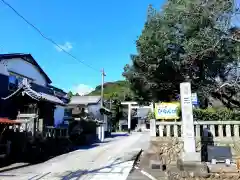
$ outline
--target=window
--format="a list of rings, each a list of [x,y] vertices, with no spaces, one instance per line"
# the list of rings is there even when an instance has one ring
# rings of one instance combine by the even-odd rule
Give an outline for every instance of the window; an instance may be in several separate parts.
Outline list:
[[[18,84],[22,82],[23,81],[23,77],[19,77],[17,78],[18,80]]]
[[[16,76],[14,75],[10,75],[9,78],[9,90],[16,90],[18,85],[18,81]]]
[[[14,75],[10,75],[9,78],[9,83],[13,84],[17,84],[17,77]]]
[[[72,109],[65,109],[64,112],[64,116],[67,117],[71,117],[72,115]]]
[[[34,81],[32,80],[34,79],[29,78],[19,74],[12,72],[10,72],[9,79],[9,84],[11,84],[16,86],[20,85],[18,84],[21,83],[25,77],[27,79],[29,83]]]

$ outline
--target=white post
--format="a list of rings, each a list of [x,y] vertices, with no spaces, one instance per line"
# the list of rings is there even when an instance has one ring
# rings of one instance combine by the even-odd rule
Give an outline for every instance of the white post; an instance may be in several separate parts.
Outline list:
[[[215,125],[210,125],[210,131],[212,134],[214,138],[215,136]]]
[[[155,119],[151,119],[150,122],[150,136],[155,137],[156,137],[156,120]]]
[[[174,137],[178,137],[178,125],[174,125]]]
[[[108,129],[108,125],[107,122],[108,124],[107,119],[107,115],[104,114],[104,131],[107,131]]]
[[[239,125],[234,125],[234,136],[235,138],[239,138]]]
[[[102,124],[101,127],[101,142],[103,142],[105,138],[105,134],[104,125],[106,124]]]
[[[129,104],[128,105],[128,131],[130,134],[131,128],[131,113],[132,107],[131,106],[133,105]]]
[[[101,129],[101,125],[99,125],[98,128],[98,138],[100,142],[101,140],[101,135],[102,137]]]
[[[226,135],[227,137],[231,137],[231,127],[228,123],[228,125],[226,125]]]
[[[163,134],[164,126],[160,124],[159,127],[159,136],[162,137],[163,137]]]
[[[191,93],[191,85],[189,82],[185,82],[180,84],[180,96],[181,100],[182,120],[183,132],[184,148],[184,152],[182,158],[183,161],[201,161],[201,158],[200,153],[196,153],[196,145],[194,133],[194,128],[192,104]]]
[[[153,101],[150,106],[151,107],[151,111],[153,114],[154,110],[154,106]]]

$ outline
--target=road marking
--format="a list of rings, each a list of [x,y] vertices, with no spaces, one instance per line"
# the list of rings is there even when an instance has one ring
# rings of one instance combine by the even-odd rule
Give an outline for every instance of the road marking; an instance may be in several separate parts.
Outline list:
[[[36,175],[31,178],[27,179],[30,180],[39,180],[46,176],[50,174],[52,172],[47,172],[49,173],[45,173],[40,176],[41,175]]]
[[[34,175],[34,176],[28,179],[29,180],[33,180],[34,178],[40,176],[38,175]]]

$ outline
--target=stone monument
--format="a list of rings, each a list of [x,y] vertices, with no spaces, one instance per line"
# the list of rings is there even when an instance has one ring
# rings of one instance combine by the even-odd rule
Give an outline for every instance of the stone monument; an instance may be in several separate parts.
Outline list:
[[[189,82],[185,82],[180,84],[180,95],[181,101],[182,121],[182,126],[183,126],[182,130],[183,130],[182,134],[184,145],[184,150],[182,156],[182,161],[185,162],[200,162],[201,160],[201,154],[196,152],[196,145],[194,131],[193,112],[193,108],[191,96],[191,85]]]

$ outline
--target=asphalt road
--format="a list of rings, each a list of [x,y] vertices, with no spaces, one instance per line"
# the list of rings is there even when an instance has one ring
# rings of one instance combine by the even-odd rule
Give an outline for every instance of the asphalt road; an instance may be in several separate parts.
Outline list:
[[[108,138],[102,143],[90,146],[82,147],[77,150],[54,158],[43,163],[9,171],[8,172],[0,173],[0,179],[3,180],[102,180],[100,179],[106,180],[110,179],[119,180],[123,180],[127,179],[127,177],[132,167],[134,161],[130,158],[136,154],[142,149],[148,148],[150,135],[149,136],[149,132],[143,132],[139,133],[132,133],[131,135],[121,134],[116,135],[112,138]]]

